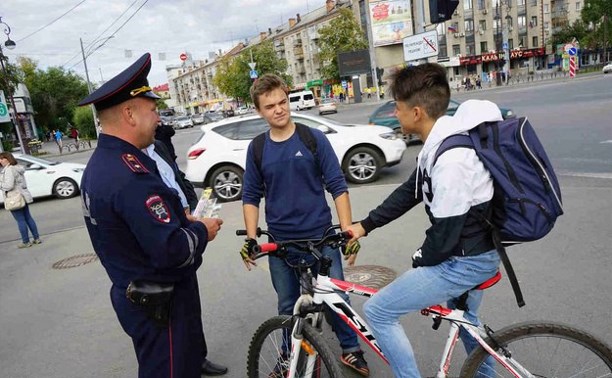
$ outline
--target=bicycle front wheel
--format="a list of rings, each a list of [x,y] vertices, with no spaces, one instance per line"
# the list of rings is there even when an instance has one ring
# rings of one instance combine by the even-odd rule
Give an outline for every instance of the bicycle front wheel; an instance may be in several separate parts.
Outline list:
[[[247,377],[252,378],[278,378],[285,377],[289,363],[287,359],[290,347],[290,335],[295,321],[292,316],[281,315],[272,318],[263,323],[255,333],[249,347],[247,362]],[[302,332],[303,339],[299,354],[298,365],[295,377],[330,378],[338,378],[343,377],[340,367],[335,359],[331,350],[324,340],[320,333],[305,321]]]
[[[565,378],[572,377],[612,377],[612,349],[589,333],[564,324],[547,322],[525,322],[502,329],[493,335],[494,340],[487,338],[486,342],[498,353],[503,355],[505,350],[511,357],[510,365],[524,376]],[[480,346],[470,354],[461,371],[461,377],[512,377],[513,375],[499,362],[491,363],[492,357]]]

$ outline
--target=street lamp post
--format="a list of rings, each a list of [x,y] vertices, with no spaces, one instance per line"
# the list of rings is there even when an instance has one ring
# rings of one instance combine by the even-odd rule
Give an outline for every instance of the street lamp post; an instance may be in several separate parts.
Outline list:
[[[12,107],[13,113],[13,121],[17,136],[19,141],[21,152],[25,155],[28,151],[27,147],[24,143],[21,135],[20,124],[17,114],[17,111],[14,100],[13,95],[10,90],[10,86],[8,78],[8,71],[4,63],[5,58],[8,63],[8,58],[3,53],[2,48],[0,43],[0,63],[5,80],[6,89],[8,93],[7,94]],[[2,21],[2,19],[0,16],[0,25],[5,30],[3,30],[7,37],[7,39],[4,44],[7,49],[11,50],[16,47],[16,43],[10,39],[11,30],[9,25]]]

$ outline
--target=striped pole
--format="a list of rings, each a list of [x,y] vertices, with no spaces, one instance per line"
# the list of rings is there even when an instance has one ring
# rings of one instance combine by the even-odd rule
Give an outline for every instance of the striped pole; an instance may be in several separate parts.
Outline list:
[[[573,55],[572,54],[569,58],[569,68],[570,78],[574,78],[576,74],[576,57]]]

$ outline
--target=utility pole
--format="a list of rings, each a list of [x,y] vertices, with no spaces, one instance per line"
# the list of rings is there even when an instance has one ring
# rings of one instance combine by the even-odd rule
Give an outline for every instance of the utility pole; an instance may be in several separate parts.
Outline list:
[[[88,69],[86,60],[86,56],[84,50],[82,38],[80,38],[80,45],[82,53],[83,60],[85,71],[88,88],[88,92],[90,95],[93,91],[88,72]],[[94,125],[94,127],[96,131],[96,136],[99,136],[99,130],[97,122],[97,116],[95,108],[93,104],[90,105],[90,106],[92,110]]]
[[[373,82],[377,89],[376,92],[376,97],[377,101],[380,100],[380,89],[378,84],[379,82],[378,76],[376,68],[377,68],[376,61],[375,51],[370,14],[369,0],[365,2],[366,8],[366,25],[368,37],[369,50],[371,70],[371,74]]]

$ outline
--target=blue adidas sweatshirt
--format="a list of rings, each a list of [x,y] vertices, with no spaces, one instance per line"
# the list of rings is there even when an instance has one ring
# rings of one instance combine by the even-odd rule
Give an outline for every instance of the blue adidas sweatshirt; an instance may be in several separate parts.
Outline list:
[[[266,132],[260,172],[255,162],[252,142],[247,151],[247,156],[242,199],[244,204],[249,204],[259,207],[261,199],[265,197],[265,217],[268,230],[279,240],[307,238],[320,238],[332,222],[331,212],[325,197],[325,189],[335,198],[349,191],[336,156],[327,137],[319,130],[311,129],[317,143],[317,153],[319,160],[319,168],[315,162],[315,158],[296,132],[288,139],[282,142],[276,142],[270,139],[269,131]]]

